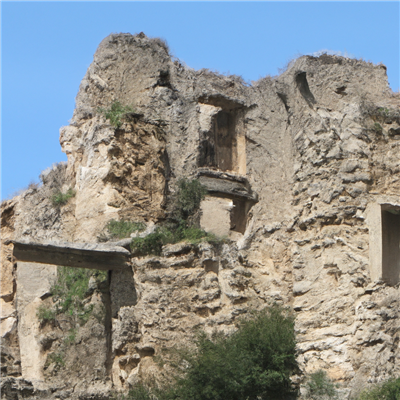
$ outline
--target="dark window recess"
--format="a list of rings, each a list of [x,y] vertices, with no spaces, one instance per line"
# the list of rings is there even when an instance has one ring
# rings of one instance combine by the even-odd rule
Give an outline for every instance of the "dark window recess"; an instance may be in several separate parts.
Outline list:
[[[296,75],[296,83],[299,90],[301,94],[311,108],[316,102],[314,97],[309,88],[308,82],[306,76],[306,72],[301,72]]]
[[[200,152],[199,167],[210,167],[217,168],[223,171],[231,171],[236,169],[236,146],[235,123],[235,115],[232,113],[224,111],[220,111],[213,119],[211,129],[205,136],[201,142],[200,147]]]
[[[382,277],[384,281],[391,285],[395,285],[399,282],[400,274],[400,214],[399,210],[392,210],[382,210],[381,221],[382,219]]]
[[[244,233],[246,229],[248,208],[247,203],[246,201],[237,200],[233,200],[233,206],[234,206],[231,211],[231,230],[234,231],[244,234]]]

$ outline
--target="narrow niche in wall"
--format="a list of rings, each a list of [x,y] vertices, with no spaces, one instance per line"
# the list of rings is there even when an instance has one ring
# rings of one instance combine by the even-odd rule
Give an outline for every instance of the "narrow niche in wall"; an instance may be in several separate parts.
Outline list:
[[[239,109],[224,109],[220,107],[214,107],[215,112],[208,117],[211,118],[210,129],[201,133],[199,160],[199,167],[217,169],[221,171],[230,171],[245,175],[246,171],[245,142],[243,123],[243,112]]]
[[[400,280],[400,207],[391,207],[387,205],[383,205],[381,209],[382,239],[382,279],[390,285],[396,285]]]
[[[234,199],[233,202],[233,206],[231,210],[230,217],[231,225],[230,230],[244,234],[246,229],[248,209],[248,202],[242,200],[238,200]]]

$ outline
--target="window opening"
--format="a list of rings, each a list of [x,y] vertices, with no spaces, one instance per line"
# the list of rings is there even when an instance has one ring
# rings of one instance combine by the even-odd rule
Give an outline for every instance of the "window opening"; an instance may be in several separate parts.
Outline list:
[[[236,134],[236,117],[234,113],[222,110],[220,111],[213,117],[211,129],[205,136],[200,147],[200,158],[199,167],[205,167],[216,168],[223,171],[238,171],[238,154]]]
[[[400,210],[387,208],[381,210],[382,232],[382,279],[390,285],[395,285],[399,282],[400,274]]]

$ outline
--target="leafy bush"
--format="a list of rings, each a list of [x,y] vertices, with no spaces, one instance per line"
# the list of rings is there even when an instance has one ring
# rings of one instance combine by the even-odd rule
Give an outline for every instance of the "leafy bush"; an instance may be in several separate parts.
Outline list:
[[[361,393],[357,400],[400,400],[400,377],[398,378],[392,378],[387,381]]]
[[[208,190],[196,179],[191,180],[183,179],[178,180],[178,192],[176,198],[174,207],[173,216],[179,220],[187,221],[190,217],[198,211],[200,206],[201,201],[203,200]]]
[[[131,244],[131,249],[136,252],[143,255],[161,255],[162,246],[168,243],[174,243],[174,235],[171,231],[166,228],[162,227],[157,227],[156,231],[142,238],[141,237],[133,238]]]
[[[108,119],[113,126],[117,128],[118,128],[122,125],[122,121],[126,118],[128,113],[132,113],[135,111],[129,106],[122,106],[120,102],[118,101],[114,101],[116,102],[113,102],[110,109],[108,109],[98,108],[98,112],[104,115],[106,119]]]
[[[337,392],[334,385],[327,375],[325,371],[320,370],[312,374],[311,374],[306,384],[306,388],[308,397],[312,399],[317,400],[323,398],[336,398]]]
[[[187,365],[186,374],[182,379],[178,380],[175,392],[176,399],[205,400],[234,400],[281,399],[288,395],[293,394],[290,377],[297,368],[295,353],[294,319],[285,309],[276,305],[255,314],[251,318],[241,321],[236,332],[229,336],[214,333],[211,339],[203,333],[198,336],[196,351],[187,354],[184,360]]]
[[[65,205],[69,200],[70,198],[74,197],[76,193],[75,192],[74,190],[70,188],[66,193],[63,193],[59,190],[58,190],[52,194],[51,201],[53,205],[53,206],[58,207]]]
[[[116,238],[120,239],[129,237],[133,232],[138,232],[143,231],[146,227],[144,223],[140,222],[134,222],[123,220],[117,221],[113,219],[108,222],[106,226],[106,229],[111,237],[112,238]]]
[[[290,376],[298,369],[295,354],[294,318],[284,309],[276,305],[259,312],[253,312],[251,318],[240,321],[237,331],[228,337],[222,333],[214,333],[210,339],[205,333],[200,333],[197,338],[195,350],[184,349],[179,352],[181,358],[179,363],[181,372],[170,379],[169,386],[161,387],[138,385],[125,396],[119,398],[123,400],[263,400],[280,400],[296,393],[291,384]]]

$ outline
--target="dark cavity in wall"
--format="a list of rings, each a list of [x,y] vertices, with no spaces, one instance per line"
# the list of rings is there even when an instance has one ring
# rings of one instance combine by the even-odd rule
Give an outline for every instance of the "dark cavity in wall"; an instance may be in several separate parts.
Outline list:
[[[249,205],[247,201],[237,199],[233,199],[233,207],[231,211],[231,230],[237,232],[244,234],[246,229],[248,209],[249,209]]]
[[[381,222],[382,220],[382,277],[384,281],[391,285],[396,285],[400,279],[400,211],[393,209],[382,209]]]
[[[235,118],[234,112],[220,111],[213,118],[211,130],[206,135],[201,142],[200,149],[199,167],[205,167],[216,168],[225,171],[231,171],[236,169],[234,165],[234,155],[236,151]]]
[[[306,72],[300,72],[296,74],[296,78],[295,78],[297,86],[302,96],[306,101],[308,105],[312,108],[313,106],[316,102],[314,97],[309,88],[308,82],[306,76]]]

